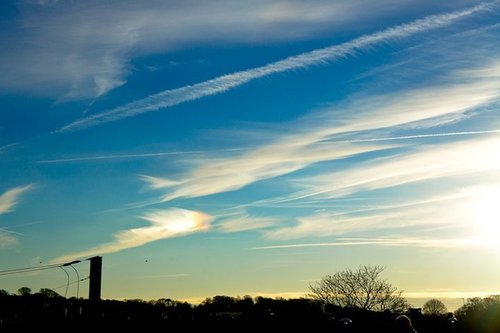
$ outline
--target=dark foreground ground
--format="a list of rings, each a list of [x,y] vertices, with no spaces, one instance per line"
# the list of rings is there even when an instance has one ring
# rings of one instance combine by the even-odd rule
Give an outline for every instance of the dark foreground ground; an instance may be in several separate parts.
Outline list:
[[[275,331],[340,332],[397,332],[394,326],[395,318],[399,315],[388,311],[378,312],[323,306],[317,302],[307,299],[280,299],[216,296],[196,306],[186,303],[165,299],[147,302],[140,300],[119,301],[109,300],[92,303],[82,299],[50,298],[35,294],[28,296],[14,296],[0,297],[0,333],[9,332],[41,331],[46,332],[75,332],[85,331],[95,333],[109,330],[113,332],[204,332]],[[413,309],[406,313],[411,319],[413,325],[418,333],[444,333],[449,332],[466,333],[500,333],[500,297],[493,296],[484,300],[476,299],[468,303],[454,314],[435,316],[424,315],[417,309]]]

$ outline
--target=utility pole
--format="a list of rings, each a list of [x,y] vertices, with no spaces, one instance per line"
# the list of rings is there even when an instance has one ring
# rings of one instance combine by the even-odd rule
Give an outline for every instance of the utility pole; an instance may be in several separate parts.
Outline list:
[[[86,260],[90,260],[89,293],[89,310],[90,320],[96,322],[100,320],[101,314],[101,286],[102,264],[102,256],[95,256]]]
[[[96,257],[89,258],[90,262],[90,271],[89,294],[89,301],[100,301],[101,297],[101,290],[102,268],[102,256],[94,256]]]

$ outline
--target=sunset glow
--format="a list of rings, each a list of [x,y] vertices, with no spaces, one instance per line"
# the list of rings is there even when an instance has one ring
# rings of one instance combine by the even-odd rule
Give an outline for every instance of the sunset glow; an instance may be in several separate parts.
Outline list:
[[[340,270],[369,264],[384,266],[384,278],[412,295],[482,295],[500,288],[500,1],[341,0],[219,0],[215,1],[131,0],[10,0],[0,2],[0,266],[1,270],[81,261],[74,265],[83,277],[89,276],[88,257],[103,256],[103,297],[114,299],[202,299],[216,295],[306,295],[310,283]],[[19,287],[64,289],[78,278],[60,269],[0,278],[0,288],[14,293]],[[82,280],[80,295],[88,293],[89,282]],[[68,297],[76,296],[74,288],[68,288]]]
[[[474,227],[480,244],[484,246],[497,248],[500,253],[500,206],[499,202],[500,194],[500,186],[496,185],[485,189],[477,194],[477,196],[472,199],[470,203],[470,212],[473,218]]]

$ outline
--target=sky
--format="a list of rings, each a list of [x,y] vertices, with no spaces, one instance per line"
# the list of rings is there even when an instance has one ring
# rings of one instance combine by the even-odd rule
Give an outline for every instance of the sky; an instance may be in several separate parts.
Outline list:
[[[384,265],[383,277],[411,299],[442,298],[457,300],[500,293],[500,108],[500,1],[481,1],[354,0],[158,1],[119,1],[9,0],[0,2],[0,222],[0,270],[83,260],[74,266],[82,279],[88,276],[88,257],[103,256],[103,298],[148,299],[168,298],[196,302],[214,295],[301,297],[323,276],[362,265]],[[0,277],[0,287],[14,293],[19,287],[50,288],[68,296],[88,294],[88,280],[77,283],[76,271],[67,268],[69,278],[60,268]]]

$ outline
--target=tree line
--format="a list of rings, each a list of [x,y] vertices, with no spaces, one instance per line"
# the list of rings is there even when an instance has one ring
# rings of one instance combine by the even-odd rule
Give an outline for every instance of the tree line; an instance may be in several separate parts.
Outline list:
[[[0,332],[6,332],[32,328],[69,329],[100,326],[123,330],[152,328],[173,329],[216,329],[220,331],[232,331],[242,329],[276,328],[282,330],[306,326],[310,329],[327,329],[333,332],[395,332],[395,317],[406,314],[418,332],[462,332],[487,333],[500,332],[500,295],[483,298],[472,298],[454,313],[449,313],[443,303],[436,299],[431,299],[420,309],[412,309],[399,291],[381,277],[383,268],[379,266],[362,266],[355,270],[345,270],[325,277],[310,287],[310,293],[305,298],[291,299],[244,296],[240,297],[216,296],[205,299],[202,303],[195,305],[166,298],[148,301],[138,299],[121,301],[109,300],[93,303],[86,299],[64,298],[51,289],[43,288],[36,292],[27,287],[19,288],[16,295],[0,289]]]

